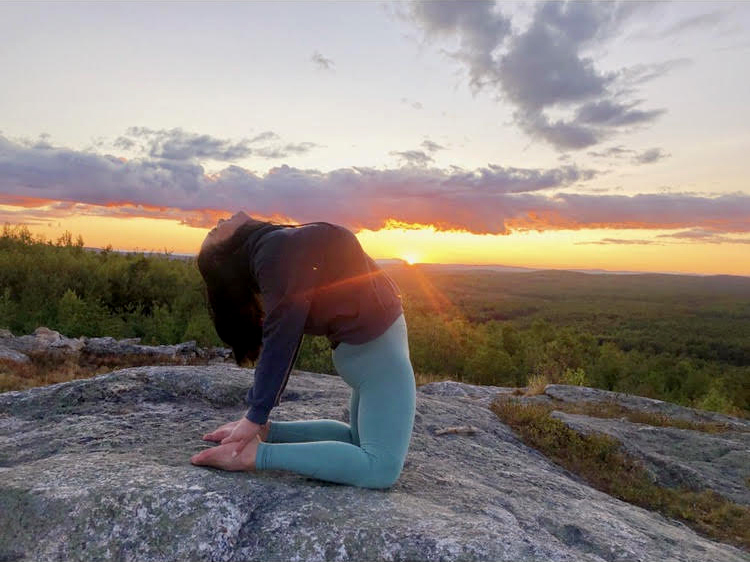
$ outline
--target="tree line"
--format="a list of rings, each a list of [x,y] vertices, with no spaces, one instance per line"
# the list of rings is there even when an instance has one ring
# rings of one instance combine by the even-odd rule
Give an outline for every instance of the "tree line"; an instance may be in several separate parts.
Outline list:
[[[546,272],[520,279],[518,273],[477,272],[439,274],[412,267],[398,266],[387,270],[401,288],[409,335],[411,359],[416,372],[424,379],[450,378],[471,383],[518,387],[541,381],[584,385],[653,397],[691,406],[743,415],[750,411],[750,348],[739,334],[750,325],[750,297],[742,284],[715,296],[715,287],[687,292],[682,279],[649,280],[646,287],[625,278],[610,280],[571,277],[562,272]],[[74,240],[69,231],[55,241],[33,236],[26,227],[5,225],[0,238],[0,325],[17,335],[30,333],[39,326],[46,326],[70,337],[88,336],[137,337],[145,344],[172,344],[195,339],[199,346],[223,346],[214,329],[208,311],[204,286],[194,259],[176,259],[168,254],[119,253],[109,247],[97,252],[87,250],[80,235]],[[305,336],[296,367],[305,370],[334,373],[328,341],[322,337]]]

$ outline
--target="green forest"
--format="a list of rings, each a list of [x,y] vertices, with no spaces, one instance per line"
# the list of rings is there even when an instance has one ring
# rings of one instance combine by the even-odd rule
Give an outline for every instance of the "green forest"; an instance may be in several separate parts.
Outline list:
[[[499,272],[488,270],[444,270],[420,266],[392,265],[384,268],[400,287],[408,326],[412,363],[420,381],[450,379],[479,384],[520,387],[549,383],[577,384],[640,395],[737,415],[750,416],[750,278],[728,276],[628,275],[574,273],[565,271]],[[0,238],[0,326],[18,335],[32,333],[38,326],[46,326],[70,337],[88,336],[139,337],[144,344],[172,344],[195,339],[199,346],[222,345],[209,317],[203,283],[194,261],[165,254],[120,253],[108,248],[96,252],[84,248],[84,240],[67,232],[55,241],[33,236],[26,227],[5,225]],[[306,336],[296,367],[305,370],[334,373],[327,339]]]

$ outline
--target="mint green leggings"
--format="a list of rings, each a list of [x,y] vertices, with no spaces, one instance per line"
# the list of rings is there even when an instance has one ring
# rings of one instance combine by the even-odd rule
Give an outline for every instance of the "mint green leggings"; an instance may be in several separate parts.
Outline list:
[[[286,470],[322,480],[368,488],[387,488],[393,485],[400,475],[408,449],[414,421],[415,407],[415,378],[409,356],[406,324],[403,313],[382,335],[370,342],[361,345],[339,344],[333,352],[334,365],[344,381],[353,388],[350,403],[350,424],[325,419],[305,421],[272,422],[267,442],[259,444],[256,462],[256,470],[278,469]]]

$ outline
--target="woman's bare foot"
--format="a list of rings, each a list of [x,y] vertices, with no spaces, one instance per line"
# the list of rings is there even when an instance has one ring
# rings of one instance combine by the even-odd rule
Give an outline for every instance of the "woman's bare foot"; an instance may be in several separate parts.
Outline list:
[[[229,436],[234,428],[240,421],[234,421],[224,424],[212,432],[206,434],[201,438],[206,441],[218,442],[220,443],[224,438]],[[261,430],[259,434],[261,441],[266,442],[270,429],[271,422],[270,420],[261,426]]]
[[[204,450],[196,454],[191,457],[191,463],[200,466],[209,466],[229,471],[246,471],[255,469],[255,463],[259,441],[258,439],[253,439],[235,456],[231,456],[237,445],[236,443],[230,443]]]

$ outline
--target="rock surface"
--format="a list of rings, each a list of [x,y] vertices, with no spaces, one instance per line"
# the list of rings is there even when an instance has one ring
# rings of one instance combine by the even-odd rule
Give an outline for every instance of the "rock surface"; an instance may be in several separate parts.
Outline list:
[[[596,491],[520,442],[480,401],[490,394],[465,387],[466,396],[456,396],[456,385],[444,385],[447,395],[441,395],[436,385],[418,393],[415,431],[403,473],[392,490],[377,491],[330,484],[284,472],[232,473],[190,465],[189,455],[209,445],[199,439],[203,433],[244,414],[243,399],[253,371],[227,365],[133,367],[93,378],[23,391],[0,394],[0,560],[213,560],[217,561],[278,560],[506,560],[601,561],[605,560],[748,561],[750,557],[741,550],[703,538],[683,525]],[[344,418],[350,390],[338,377],[299,372],[291,378],[281,405],[274,410],[272,419]],[[472,434],[434,434],[442,428],[467,425],[478,429]]]
[[[512,387],[482,386],[463,383],[449,380],[429,383],[419,387],[420,392],[424,394],[448,397],[466,398],[484,406],[488,407],[496,397],[500,394],[506,395],[515,393],[518,389]]]
[[[8,361],[12,363],[21,364],[27,364],[31,362],[30,358],[26,355],[14,349],[9,348],[0,346],[0,359]]]
[[[186,362],[190,360],[200,358],[215,362],[225,362],[232,351],[221,347],[199,348],[194,340],[173,345],[140,345],[140,338],[130,338],[118,340],[111,337],[92,337],[68,338],[58,332],[45,327],[38,327],[32,335],[14,336],[8,329],[0,329],[0,358],[17,363],[30,363],[29,354],[51,354],[57,356],[66,356],[77,359],[83,357],[107,357],[118,356],[122,357],[133,356]]]
[[[577,431],[584,433],[598,432],[607,434],[619,440],[630,455],[639,458],[657,483],[669,487],[685,487],[695,490],[711,489],[737,503],[750,505],[750,488],[747,483],[750,478],[750,432],[732,431],[717,433],[705,433],[700,431],[667,427],[658,427],[616,419],[603,419],[554,411],[552,415]]]
[[[565,385],[548,385],[540,396],[513,396],[514,400],[529,404],[536,403],[555,408],[569,404],[580,405],[587,402],[605,405],[614,405],[628,411],[654,414],[682,421],[723,425],[728,431],[712,433],[689,429],[656,426],[615,418],[601,418],[554,410],[551,415],[580,433],[604,433],[617,439],[627,453],[640,460],[655,482],[662,486],[677,488],[682,487],[698,491],[710,489],[739,504],[750,505],[750,421],[713,412],[703,411],[649,398],[591,388]],[[504,394],[509,389],[500,389]]]
[[[614,403],[627,409],[661,415],[676,419],[692,422],[724,424],[737,430],[750,431],[750,420],[736,418],[718,413],[694,409],[655,399],[593,388],[565,385],[556,385],[550,384],[545,387],[544,396],[560,402],[579,403],[587,402],[602,403]]]

